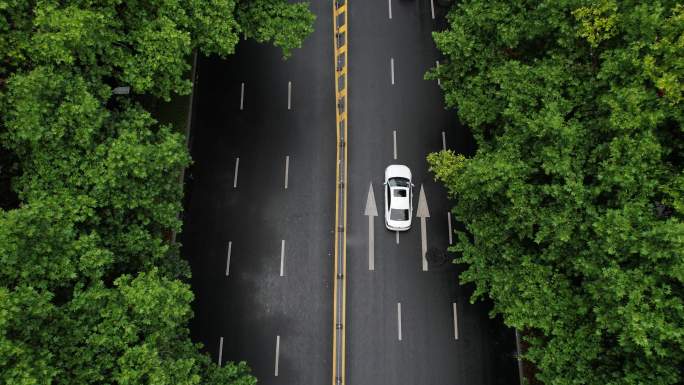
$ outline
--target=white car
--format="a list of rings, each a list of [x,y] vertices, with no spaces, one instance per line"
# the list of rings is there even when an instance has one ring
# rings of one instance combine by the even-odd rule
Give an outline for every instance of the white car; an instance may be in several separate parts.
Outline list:
[[[387,229],[394,231],[406,231],[410,229],[412,218],[412,188],[411,173],[409,168],[403,165],[391,165],[386,168],[384,180],[385,194],[385,222]]]

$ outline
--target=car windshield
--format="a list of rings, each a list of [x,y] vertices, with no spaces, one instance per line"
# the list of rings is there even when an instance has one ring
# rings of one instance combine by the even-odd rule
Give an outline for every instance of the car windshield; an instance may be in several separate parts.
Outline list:
[[[408,179],[404,178],[395,177],[388,180],[388,184],[393,187],[409,187],[410,183]]]
[[[409,218],[409,210],[405,209],[391,209],[390,212],[390,220],[399,221],[407,221]]]

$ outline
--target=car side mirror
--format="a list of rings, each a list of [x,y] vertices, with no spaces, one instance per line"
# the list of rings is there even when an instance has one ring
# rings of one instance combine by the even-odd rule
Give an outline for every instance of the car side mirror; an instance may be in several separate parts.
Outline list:
[[[411,183],[411,186],[414,187],[415,187],[415,184]]]

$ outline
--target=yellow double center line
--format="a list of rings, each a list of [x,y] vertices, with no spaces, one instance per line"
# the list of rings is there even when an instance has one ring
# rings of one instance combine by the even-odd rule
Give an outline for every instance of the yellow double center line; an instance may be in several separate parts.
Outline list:
[[[345,383],[345,330],[346,310],[346,239],[347,165],[347,61],[348,55],[347,30],[348,0],[334,0],[333,6],[334,61],[335,71],[336,117],[336,158],[337,164],[336,173],[334,264],[333,340],[333,356],[332,385],[341,385]]]

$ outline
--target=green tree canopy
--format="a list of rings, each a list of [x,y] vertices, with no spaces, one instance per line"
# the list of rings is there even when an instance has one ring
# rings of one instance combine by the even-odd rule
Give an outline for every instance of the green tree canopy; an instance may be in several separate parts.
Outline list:
[[[172,93],[189,93],[190,83],[183,75],[189,70],[187,56],[197,47],[203,54],[216,54],[223,57],[233,53],[241,35],[262,42],[271,42],[282,49],[285,57],[289,56],[292,50],[301,46],[303,41],[313,30],[314,15],[310,12],[306,3],[291,3],[286,0],[250,0],[128,1],[116,0],[97,2],[78,0],[63,1],[49,0],[0,0],[0,77],[7,77],[18,69],[40,65],[61,65],[80,73],[89,80],[106,78],[109,85],[130,85],[134,93],[147,93],[168,99]]]
[[[536,378],[547,384],[681,384],[684,380],[684,125],[684,6],[675,1],[493,1],[471,0],[458,3],[448,15],[449,29],[434,34],[434,40],[448,60],[427,76],[440,79],[447,106],[457,109],[460,119],[470,127],[479,145],[476,154],[467,158],[449,151],[429,155],[430,166],[455,200],[454,214],[466,225],[454,250],[461,253],[459,261],[468,264],[461,281],[476,283],[476,295],[494,299],[494,312],[502,314],[507,324],[523,330],[531,346],[525,355],[539,370]]]
[[[312,30],[314,18],[306,4],[277,0],[102,1],[0,0],[0,184],[10,182],[17,199],[1,199],[2,207],[17,201],[12,207],[0,211],[0,383],[7,384],[206,384],[255,385],[256,381],[245,363],[227,363],[220,368],[190,340],[187,324],[191,316],[192,291],[184,281],[189,277],[189,266],[178,254],[178,245],[171,241],[171,233],[179,231],[182,191],[178,182],[181,170],[191,161],[178,127],[159,124],[134,98],[138,93],[168,100],[172,95],[189,93],[191,84],[187,77],[192,50],[224,57],[233,53],[241,35],[281,47],[286,58]],[[113,87],[129,85],[134,97],[111,96]]]

